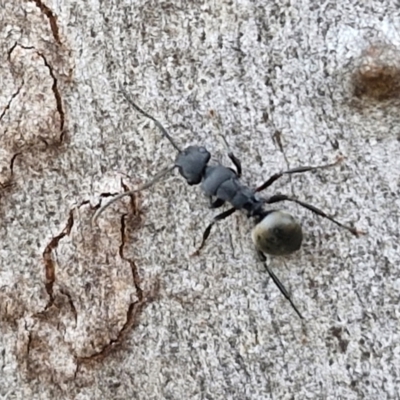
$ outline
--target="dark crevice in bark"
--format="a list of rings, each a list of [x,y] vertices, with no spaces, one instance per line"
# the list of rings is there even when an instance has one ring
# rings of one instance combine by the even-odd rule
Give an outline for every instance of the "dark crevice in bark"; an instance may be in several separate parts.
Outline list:
[[[14,154],[10,161],[10,167],[11,175],[13,175],[13,171],[16,158],[22,154],[23,153],[17,152],[19,153]]]
[[[53,81],[52,90],[55,96],[57,112],[59,113],[60,117],[60,142],[63,142],[64,132],[65,118],[65,114],[62,103],[62,99],[58,87],[58,81],[55,75],[54,71],[52,67],[49,63],[46,58],[42,53],[38,52],[37,53],[43,60],[45,65],[48,69],[51,77],[52,77]]]
[[[126,316],[126,321],[114,339],[112,339],[99,351],[89,356],[83,357],[77,357],[78,366],[76,373],[79,371],[79,365],[85,363],[101,360],[108,355],[115,349],[121,346],[125,340],[127,335],[138,325],[142,311],[150,303],[157,297],[159,290],[159,286],[158,282],[149,292],[145,292],[141,286],[141,281],[137,266],[134,260],[129,258],[124,255],[124,249],[127,242],[128,241],[126,220],[127,214],[121,215],[121,243],[119,249],[120,258],[129,263],[132,273],[133,284],[136,290],[137,300],[136,300],[129,304]],[[132,209],[133,216],[139,218],[140,210],[137,206],[134,195],[133,197],[132,195],[130,204]],[[122,182],[125,191],[130,190]],[[138,227],[141,221],[136,220]]]
[[[36,5],[47,18],[48,18],[53,36],[58,45],[62,45],[59,34],[59,29],[57,23],[57,17],[51,9],[45,4],[42,1],[38,0],[30,0],[33,1]]]
[[[0,121],[2,120],[6,113],[10,108],[12,102],[15,97],[17,97],[24,84],[23,80],[21,85],[20,85],[15,93],[13,93],[8,103],[5,107],[0,115]]]
[[[69,304],[73,315],[74,315],[75,325],[77,322],[77,312],[76,308],[72,299],[72,297],[69,292],[64,289],[61,289],[60,292],[61,294],[65,295],[68,299]]]
[[[53,286],[56,278],[55,275],[55,265],[54,261],[52,257],[52,252],[57,248],[59,243],[61,239],[70,233],[74,223],[73,210],[70,210],[69,217],[66,226],[60,234],[52,238],[50,242],[46,247],[43,253],[43,258],[45,266],[45,277],[46,281],[45,285],[46,291],[49,296],[49,301],[45,308],[48,309],[54,302]]]
[[[26,328],[28,332],[27,350],[27,354],[29,357],[32,341],[32,331],[29,331],[27,328],[26,323],[25,324],[25,328]]]
[[[65,124],[65,113],[62,102],[62,99],[58,85],[58,80],[55,74],[54,69],[45,56],[45,55],[31,46],[25,46],[20,44],[16,42],[13,46],[9,49],[7,58],[9,62],[13,52],[17,46],[25,50],[35,50],[36,54],[41,57],[46,67],[49,71],[49,73],[53,81],[52,88],[54,95],[56,103],[56,108],[58,113],[60,117],[60,128],[59,126],[60,134],[59,139],[62,144],[65,134],[64,130]]]

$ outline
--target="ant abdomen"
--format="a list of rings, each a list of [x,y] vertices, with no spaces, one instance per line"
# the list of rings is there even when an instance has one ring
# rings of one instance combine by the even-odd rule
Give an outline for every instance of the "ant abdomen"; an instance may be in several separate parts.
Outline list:
[[[279,210],[273,210],[266,215],[253,229],[252,234],[252,238],[258,250],[264,253],[272,255],[288,255],[300,249],[303,237],[301,225],[292,215],[285,211]]]

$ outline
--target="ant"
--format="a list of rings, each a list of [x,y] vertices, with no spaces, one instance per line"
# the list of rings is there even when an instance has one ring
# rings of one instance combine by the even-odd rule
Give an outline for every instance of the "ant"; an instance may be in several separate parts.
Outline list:
[[[119,194],[99,208],[92,218],[94,222],[102,212],[112,204],[120,199],[151,187],[176,168],[189,185],[199,185],[204,194],[210,199],[210,209],[222,207],[226,202],[231,204],[231,208],[215,216],[206,228],[200,245],[193,255],[197,255],[204,246],[214,224],[230,216],[236,211],[241,210],[250,218],[254,218],[256,224],[252,232],[252,237],[259,258],[263,262],[270,277],[301,319],[304,319],[302,315],[294,304],[288,292],[267,264],[265,254],[276,255],[290,255],[301,247],[303,237],[301,225],[292,215],[285,211],[265,208],[265,204],[272,204],[284,201],[294,202],[319,216],[327,219],[356,236],[364,233],[354,228],[341,223],[314,206],[286,195],[275,195],[266,199],[258,197],[257,193],[266,189],[283,176],[313,171],[332,167],[341,162],[342,158],[338,159],[335,163],[313,167],[309,166],[300,167],[274,174],[260,186],[255,189],[250,188],[241,182],[242,168],[240,160],[229,150],[228,155],[236,169],[226,167],[222,165],[209,165],[211,154],[204,146],[191,145],[182,150],[176,143],[159,121],[136,105],[125,90],[120,86],[121,92],[129,104],[140,113],[153,121],[164,137],[168,140],[178,153],[174,164],[156,174],[153,179],[136,189]]]

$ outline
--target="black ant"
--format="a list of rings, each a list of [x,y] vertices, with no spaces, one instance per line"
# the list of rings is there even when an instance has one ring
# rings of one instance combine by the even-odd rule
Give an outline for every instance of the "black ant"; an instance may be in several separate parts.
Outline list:
[[[309,204],[285,195],[275,195],[266,199],[258,197],[257,193],[262,191],[269,187],[282,176],[312,171],[332,167],[343,161],[339,158],[335,163],[326,165],[313,167],[309,166],[296,168],[275,174],[254,190],[250,188],[241,182],[242,169],[240,160],[229,150],[228,155],[236,169],[229,168],[222,165],[209,165],[211,154],[205,147],[193,145],[182,150],[176,143],[159,121],[147,113],[134,103],[125,90],[121,88],[121,92],[133,108],[154,122],[161,132],[169,141],[178,153],[174,165],[163,170],[156,174],[152,180],[134,190],[125,192],[118,195],[98,209],[93,218],[94,222],[103,211],[116,201],[148,188],[159,181],[167,174],[176,168],[189,185],[200,185],[202,191],[210,200],[210,208],[219,208],[227,202],[234,206],[215,216],[204,232],[201,244],[193,255],[197,255],[204,246],[214,224],[228,217],[238,210],[244,211],[247,216],[255,219],[256,224],[252,232],[252,238],[260,258],[264,263],[268,273],[281,292],[290,303],[301,319],[303,317],[292,301],[288,292],[266,263],[266,258],[264,253],[272,255],[288,255],[298,250],[301,246],[303,238],[301,225],[292,215],[285,211],[265,208],[266,204],[271,204],[284,201],[294,202],[316,214],[329,220],[357,236],[363,233],[352,227],[343,224],[334,219],[321,210]]]

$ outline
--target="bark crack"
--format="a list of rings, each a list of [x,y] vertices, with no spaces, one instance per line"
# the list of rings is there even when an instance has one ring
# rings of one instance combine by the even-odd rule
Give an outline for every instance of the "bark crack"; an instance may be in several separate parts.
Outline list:
[[[56,278],[55,273],[55,263],[52,256],[53,251],[56,250],[61,239],[70,234],[72,228],[74,223],[74,219],[73,215],[74,209],[72,209],[69,214],[69,218],[65,227],[60,234],[52,238],[50,242],[46,247],[43,253],[43,257],[45,268],[45,278],[46,282],[45,285],[46,291],[49,297],[49,301],[45,308],[46,311],[54,302],[53,286]]]
[[[125,322],[117,334],[115,338],[109,340],[109,342],[103,346],[101,350],[89,356],[83,357],[77,357],[77,371],[79,371],[79,366],[82,364],[100,360],[109,355],[114,350],[121,347],[129,332],[137,326],[139,322],[141,314],[146,306],[157,298],[159,291],[159,284],[158,280],[150,291],[145,292],[141,286],[141,281],[137,266],[135,261],[125,256],[124,252],[125,246],[128,241],[127,227],[126,220],[128,213],[121,216],[120,224],[121,242],[119,249],[119,254],[122,260],[126,261],[130,266],[132,274],[132,282],[136,290],[137,296],[137,300],[131,302],[128,307]],[[141,224],[140,215],[141,211],[137,205],[136,198],[132,194],[130,203],[134,224],[134,229]],[[122,181],[122,185],[125,191],[130,190]]]
[[[62,45],[59,34],[59,29],[57,23],[57,15],[55,15],[53,11],[45,4],[42,1],[38,0],[30,0],[33,1],[36,5],[47,18],[48,18],[53,36],[58,45]]]
[[[38,56],[42,58],[45,66],[49,71],[49,73],[53,81],[52,88],[54,95],[56,103],[56,109],[60,117],[60,128],[59,126],[60,134],[60,143],[62,143],[65,134],[64,130],[65,124],[65,113],[62,102],[62,98],[58,86],[58,80],[54,71],[53,66],[49,62],[43,53],[37,50],[32,46],[25,46],[20,44],[16,42],[8,51],[7,59],[10,63],[11,56],[16,47],[20,46],[19,47],[25,50],[34,50]],[[21,90],[22,84],[20,88]]]
[[[0,115],[0,121],[2,120],[8,110],[10,109],[12,101],[13,101],[15,97],[17,97],[21,90],[24,84],[24,82],[23,80],[21,85],[20,85],[15,93],[13,93],[10,99]]]
[[[65,116],[65,112],[63,108],[62,101],[62,100],[59,89],[58,88],[58,80],[55,75],[53,68],[46,58],[41,52],[37,52],[38,55],[43,59],[44,63],[44,65],[48,68],[51,78],[52,76],[53,81],[52,90],[55,96],[57,112],[59,113],[60,117],[60,142],[64,141],[63,140],[64,134]]]

